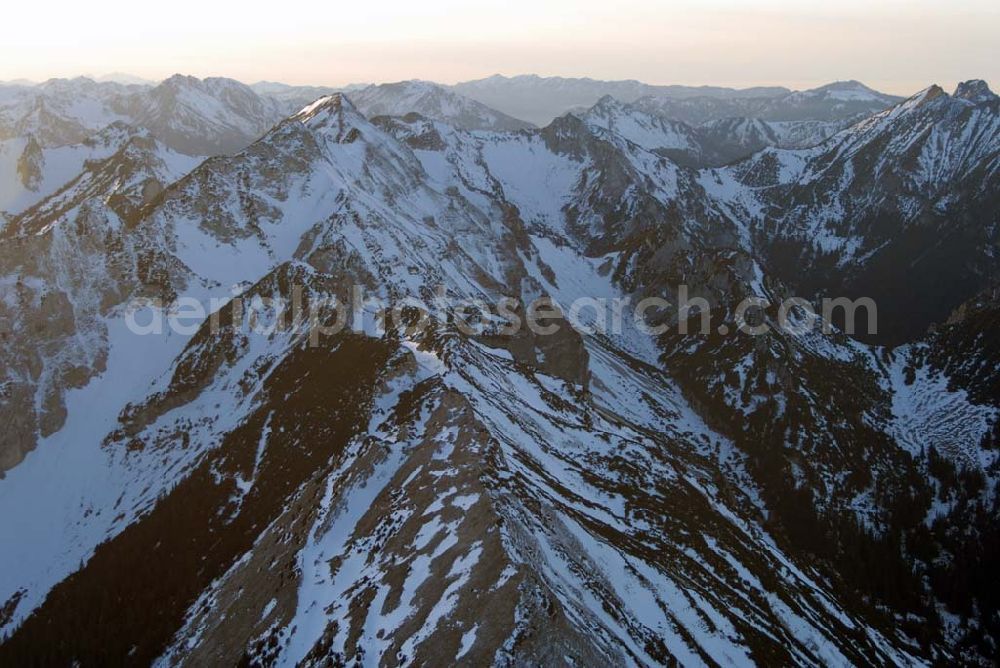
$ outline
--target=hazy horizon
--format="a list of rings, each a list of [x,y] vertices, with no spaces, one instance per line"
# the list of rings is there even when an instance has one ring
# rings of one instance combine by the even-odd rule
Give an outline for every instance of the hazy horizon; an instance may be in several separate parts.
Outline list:
[[[68,80],[81,77],[97,81],[121,80],[125,78],[140,80],[153,86],[175,75],[192,76],[202,79],[213,77],[221,77],[233,79],[250,86],[261,84],[281,84],[293,86],[307,86],[341,88],[356,85],[376,85],[415,80],[422,80],[445,85],[452,85],[465,82],[485,79],[497,75],[509,78],[521,76],[535,76],[544,78],[586,79],[606,81],[619,81],[634,80],[644,84],[668,86],[673,85],[693,87],[744,89],[776,87],[782,87],[795,91],[811,89],[838,82],[848,81],[848,78],[832,79],[820,82],[800,85],[784,83],[757,83],[749,85],[733,85],[714,83],[686,83],[649,81],[632,77],[622,77],[615,79],[601,79],[585,75],[539,74],[532,72],[508,73],[495,73],[454,81],[441,81],[422,76],[416,76],[380,81],[364,81],[358,80],[333,83],[304,82],[300,83],[271,79],[238,79],[222,73],[214,73],[199,75],[188,72],[174,72],[166,76],[155,78],[142,77],[129,72],[120,71],[98,74],[87,72],[61,75],[57,74],[43,79],[30,79],[23,77],[0,79],[0,84],[23,83],[37,85],[51,79],[61,79]],[[972,79],[983,79],[992,90],[998,89],[991,80],[980,76],[971,76],[949,82],[930,81],[916,89],[907,91],[891,90],[872,85],[865,80],[857,80],[862,84],[883,93],[905,97],[911,96],[932,85],[937,85],[950,94],[960,82]]]
[[[295,85],[343,86],[352,83],[378,83],[418,78],[449,84],[497,74],[584,77],[606,80],[636,79],[651,84],[703,85],[733,87],[780,86],[802,90],[838,80],[856,79],[880,91],[907,96],[935,82],[950,91],[959,81],[974,78],[1000,82],[1000,49],[996,35],[1000,22],[1000,8],[982,0],[966,0],[945,6],[926,1],[865,3],[858,0],[806,7],[786,0],[653,3],[649,0],[603,3],[594,0],[465,4],[452,0],[413,5],[395,0],[374,5],[333,6],[309,2],[276,11],[274,4],[255,0],[236,10],[181,0],[151,22],[136,21],[134,9],[122,0],[102,0],[86,5],[21,4],[6,9],[0,44],[0,80],[44,79],[123,71],[148,80],[161,80],[175,73],[230,77],[244,82],[275,81]]]

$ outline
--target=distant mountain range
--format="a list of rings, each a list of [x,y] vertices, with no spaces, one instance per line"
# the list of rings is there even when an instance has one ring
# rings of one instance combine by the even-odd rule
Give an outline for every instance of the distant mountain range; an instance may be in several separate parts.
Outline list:
[[[542,77],[536,75],[494,76],[443,87],[513,117],[540,127],[568,111],[579,111],[592,106],[603,97],[609,96],[625,103],[637,102],[648,111],[697,125],[709,120],[745,116],[767,120],[840,119],[882,108],[903,98],[877,92],[856,81],[837,82],[811,90],[795,91],[782,87],[756,87],[743,89],[709,86],[654,85],[632,80],[622,81],[604,81],[585,78]],[[261,81],[248,86],[255,92],[303,106],[323,95],[339,92],[355,92],[371,85],[359,83],[341,87],[288,85],[283,83]],[[116,73],[90,79],[98,82],[153,86],[158,84],[128,74]],[[0,88],[13,85],[33,86],[38,84],[22,80],[17,82],[0,82]],[[396,86],[414,82],[399,82]]]
[[[695,87],[674,85],[662,86],[646,84],[638,81],[605,81],[583,78],[543,77],[535,75],[524,75],[509,77],[496,75],[482,79],[460,83],[454,86],[457,92],[518,117],[542,126],[570,110],[591,106],[604,96],[610,96],[622,102],[630,103],[640,98],[701,99],[773,98],[788,95],[793,91],[782,87],[760,87],[744,89],[704,86]]]

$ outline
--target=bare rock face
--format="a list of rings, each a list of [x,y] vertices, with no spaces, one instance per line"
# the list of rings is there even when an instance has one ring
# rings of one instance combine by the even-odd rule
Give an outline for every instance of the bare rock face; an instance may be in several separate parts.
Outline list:
[[[161,159],[161,147],[149,139],[131,139],[108,159],[93,164],[67,187],[11,221],[0,232],[4,240],[0,252],[0,270],[10,283],[0,304],[0,328],[8,398],[2,410],[11,416],[12,427],[0,450],[4,470],[18,464],[39,439],[52,435],[62,427],[66,419],[65,394],[75,388],[80,388],[105,369],[108,343],[106,318],[131,296],[175,293],[171,286],[182,284],[181,270],[167,261],[162,249],[164,240],[160,231],[148,229],[131,230],[126,226],[137,210],[148,202],[150,184],[172,178]]]
[[[994,102],[997,100],[997,96],[989,87],[985,81],[976,79],[978,80],[970,80],[959,83],[953,95],[955,98],[964,99],[976,104],[983,103]]]
[[[42,172],[44,168],[44,158],[41,147],[32,134],[29,138],[24,150],[18,159],[17,164],[17,173],[23,186],[29,190],[37,190],[42,178]]]
[[[38,279],[59,275],[59,269],[49,263],[61,259],[58,251],[48,256],[43,244],[36,239],[8,240],[4,245],[3,260],[5,274],[17,276],[10,297],[0,308],[0,320],[4,334],[3,338],[7,393],[4,409],[12,416],[17,415],[5,440],[2,457],[7,468],[19,462],[39,437],[53,433],[61,426],[65,415],[61,394],[70,387],[81,384],[80,369],[99,364],[102,334],[98,331],[86,332],[86,323],[77,321],[76,312],[66,293],[58,289],[49,289]],[[74,342],[66,348],[65,342]]]

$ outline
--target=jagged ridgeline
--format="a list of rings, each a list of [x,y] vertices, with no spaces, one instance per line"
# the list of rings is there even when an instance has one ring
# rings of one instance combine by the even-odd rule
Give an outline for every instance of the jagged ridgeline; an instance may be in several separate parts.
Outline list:
[[[339,91],[177,76],[155,86],[66,81],[0,88],[0,419],[0,665],[920,665],[991,664],[1000,630],[998,501],[1000,398],[998,316],[1000,101],[983,82],[965,82],[951,95],[934,86],[904,101],[846,81],[810,91],[687,89],[620,82],[500,77],[448,87],[417,81]],[[364,308],[360,294],[388,305],[411,299],[512,304],[518,318],[541,300],[556,306],[557,333],[503,332],[494,318],[470,329],[445,308],[419,328],[412,308],[395,321]],[[848,336],[846,317],[827,328],[785,328],[778,304],[793,295],[818,305],[825,297],[872,298],[878,307]],[[681,299],[681,289],[708,307],[687,313],[668,308],[599,328],[600,308],[570,316],[576,300]],[[751,298],[760,335],[737,332],[735,323]],[[182,326],[166,326],[186,303],[204,306]],[[359,327],[333,326],[357,311]]]

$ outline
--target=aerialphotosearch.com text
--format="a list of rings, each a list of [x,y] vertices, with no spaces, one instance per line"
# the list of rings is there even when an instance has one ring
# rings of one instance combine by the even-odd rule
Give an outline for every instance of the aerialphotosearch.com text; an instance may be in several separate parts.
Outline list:
[[[137,335],[161,334],[168,329],[180,335],[192,335],[205,326],[213,334],[228,326],[266,336],[290,329],[307,330],[310,342],[318,345],[322,338],[348,331],[381,335],[389,328],[413,332],[447,323],[464,334],[514,336],[526,329],[536,336],[553,335],[567,324],[583,334],[621,335],[627,327],[654,337],[673,331],[682,335],[763,335],[777,328],[796,335],[818,330],[828,334],[836,329],[852,336],[861,322],[867,334],[877,334],[877,306],[871,298],[824,298],[817,303],[793,296],[776,303],[761,296],[750,296],[724,308],[701,296],[692,296],[687,285],[678,285],[674,300],[658,296],[582,297],[565,304],[547,296],[526,301],[506,296],[492,302],[479,298],[463,298],[450,295],[441,286],[426,300],[411,295],[392,300],[368,293],[365,287],[357,284],[340,296],[321,294],[296,284],[287,297],[242,294],[213,297],[205,301],[183,296],[167,303],[155,298],[138,298],[128,304],[124,316],[128,330]]]

